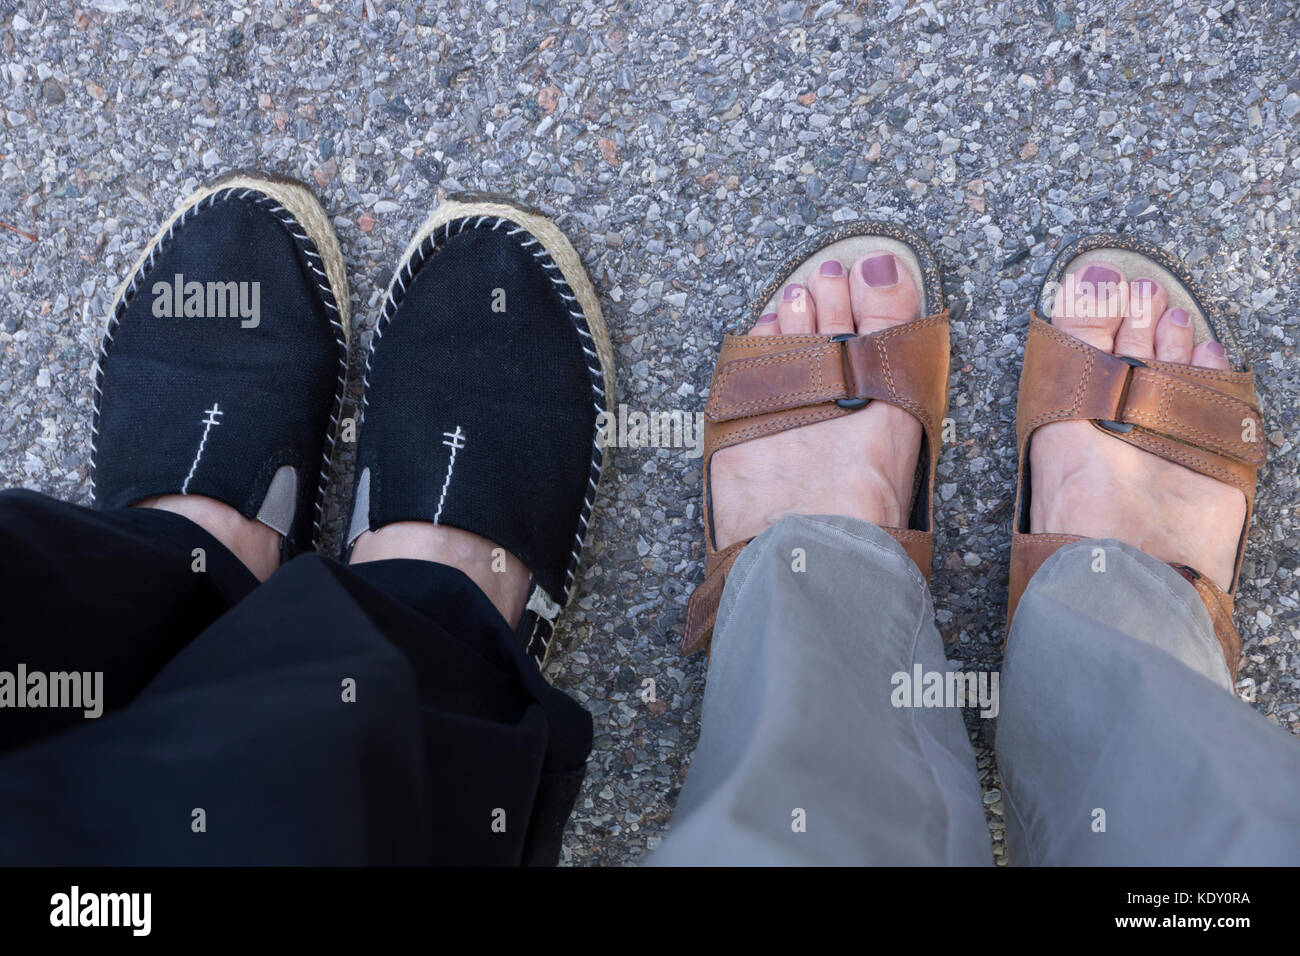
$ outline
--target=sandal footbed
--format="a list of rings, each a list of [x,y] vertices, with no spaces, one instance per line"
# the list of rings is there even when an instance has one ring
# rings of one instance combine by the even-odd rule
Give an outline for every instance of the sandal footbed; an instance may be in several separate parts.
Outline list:
[[[824,262],[833,260],[841,263],[847,272],[861,257],[871,253],[886,251],[891,253],[902,262],[924,301],[926,285],[921,262],[911,246],[899,240],[877,235],[861,235],[839,240],[822,248],[796,266],[794,270],[784,278],[782,288],[791,283],[798,283],[807,287],[811,279]],[[763,314],[776,312],[782,296],[779,291],[767,299],[763,307]]]

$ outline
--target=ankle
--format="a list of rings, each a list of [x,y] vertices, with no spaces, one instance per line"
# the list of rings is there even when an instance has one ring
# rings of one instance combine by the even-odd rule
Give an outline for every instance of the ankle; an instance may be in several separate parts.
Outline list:
[[[465,573],[491,602],[512,627],[517,626],[527,601],[531,574],[514,555],[485,538],[461,529],[419,521],[404,521],[387,525],[374,531],[366,531],[356,539],[350,563],[355,564],[387,559],[408,559],[429,561],[453,567]]]
[[[170,494],[148,498],[136,503],[133,507],[150,508],[167,511],[187,518],[202,527],[225,546],[261,581],[265,580],[279,567],[281,540],[277,532],[265,525],[246,518],[232,507],[214,499],[202,496]]]

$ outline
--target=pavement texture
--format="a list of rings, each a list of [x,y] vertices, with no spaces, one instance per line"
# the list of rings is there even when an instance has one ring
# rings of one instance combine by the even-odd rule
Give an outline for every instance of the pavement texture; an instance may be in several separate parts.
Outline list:
[[[1014,401],[1027,312],[1056,247],[1097,229],[1141,234],[1185,255],[1256,366],[1271,443],[1237,608],[1245,649],[1238,694],[1270,720],[1300,735],[1300,511],[1297,507],[1297,235],[1300,230],[1300,24],[1294,2],[1137,4],[1113,2],[546,2],[143,3],[93,0],[82,6],[0,0],[0,223],[4,265],[0,291],[0,467],[5,483],[87,502],[92,367],[116,285],[174,203],[229,167],[263,167],[308,181],[334,220],[348,264],[361,356],[394,262],[418,223],[445,193],[475,188],[513,195],[554,215],[590,266],[615,341],[620,399],[632,411],[701,411],[717,346],[793,242],[843,220],[870,216],[920,228],[942,258],[953,321],[952,411],[958,433],[942,455],[934,595],[952,666],[993,669],[1000,661],[1014,475]],[[595,714],[595,750],[564,844],[567,864],[633,864],[662,840],[697,737],[706,662],[678,653],[688,591],[702,576],[699,459],[682,448],[622,448],[607,475],[579,593],[559,633],[561,649],[547,673]],[[988,728],[971,719],[996,857],[1004,860],[1001,798]]]

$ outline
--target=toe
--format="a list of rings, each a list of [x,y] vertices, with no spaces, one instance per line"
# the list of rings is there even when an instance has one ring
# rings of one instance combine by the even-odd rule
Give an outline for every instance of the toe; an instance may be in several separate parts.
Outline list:
[[[1186,364],[1192,360],[1194,335],[1188,311],[1180,308],[1166,310],[1157,322],[1155,333],[1155,358],[1163,362]]]
[[[815,307],[811,296],[806,288],[796,283],[791,283],[784,288],[777,312],[780,328],[784,334],[799,334],[812,333],[815,329],[816,314]]]
[[[821,264],[810,279],[809,284],[815,306],[817,332],[825,334],[853,333],[855,328],[850,296],[848,277],[842,264],[835,260],[827,260]]]
[[[776,335],[780,333],[780,327],[777,312],[763,314],[747,334],[753,336]]]
[[[1166,296],[1162,287],[1156,282],[1148,278],[1139,278],[1129,282],[1127,306],[1119,328],[1115,336],[1114,351],[1119,354],[1145,360],[1156,358],[1155,341],[1158,320],[1165,311]]]
[[[849,281],[853,314],[860,334],[868,334],[920,317],[920,302],[918,290],[909,272],[893,254],[886,252],[873,252],[859,259],[852,268]]]
[[[1057,292],[1053,309],[1052,323],[1072,335],[1099,349],[1110,352],[1114,347],[1116,333],[1123,319],[1124,303],[1127,297],[1127,286],[1123,273],[1116,267],[1106,262],[1094,262],[1079,272],[1069,272]]]
[[[1232,368],[1227,356],[1226,351],[1221,343],[1213,341],[1208,341],[1195,346],[1192,352],[1191,363],[1196,366],[1212,369],[1228,371]]]

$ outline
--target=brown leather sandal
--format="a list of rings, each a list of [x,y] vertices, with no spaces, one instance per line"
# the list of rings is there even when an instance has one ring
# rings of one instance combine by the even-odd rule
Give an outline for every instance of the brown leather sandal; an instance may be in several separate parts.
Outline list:
[[[703,465],[706,576],[689,601],[683,649],[687,654],[709,645],[726,577],[748,539],[716,550],[710,492],[710,464],[715,451],[752,439],[853,413],[876,399],[905,409],[922,423],[923,433],[913,505],[907,528],[887,528],[929,580],[932,552],[931,514],[942,423],[946,411],[949,358],[949,329],[937,262],[924,240],[910,231],[888,224],[859,221],[842,224],[798,248],[754,301],[747,327],[767,312],[775,312],[777,299],[786,283],[804,282],[829,258],[851,263],[870,251],[888,250],[907,268],[919,290],[926,317],[868,335],[727,335],[719,355],[706,408]]]
[[[1247,511],[1239,542],[1231,588],[1226,592],[1192,567],[1170,565],[1194,586],[1206,607],[1234,679],[1241,654],[1241,639],[1232,621],[1235,592],[1254,504],[1257,473],[1267,454],[1252,370],[1220,371],[1173,363],[1138,360],[1103,352],[1051,325],[1032,310],[1017,404],[1019,464],[1015,526],[1012,540],[1007,629],[1030,578],[1057,549],[1082,537],[1068,534],[1029,534],[1030,483],[1028,449],[1034,431],[1047,423],[1069,420],[1088,420],[1117,439],[1239,488],[1246,497]],[[1137,239],[1103,234],[1080,239],[1061,250],[1043,281],[1038,307],[1050,312],[1049,294],[1068,272],[1080,270],[1095,260],[1109,260],[1130,276],[1148,276],[1165,287],[1169,308],[1185,308],[1193,322],[1196,343],[1219,340],[1234,354],[1237,350],[1227,327],[1215,321],[1202,293],[1182,263],[1152,245]]]

